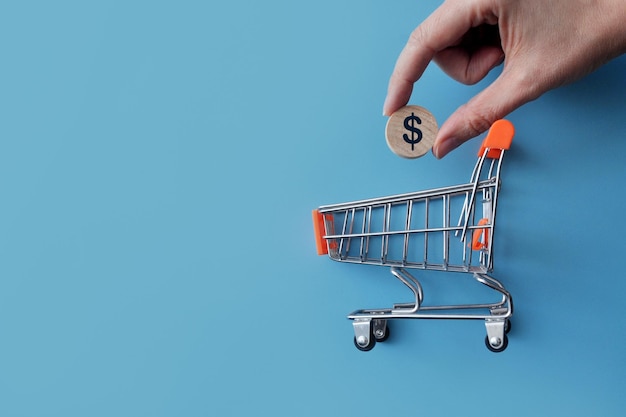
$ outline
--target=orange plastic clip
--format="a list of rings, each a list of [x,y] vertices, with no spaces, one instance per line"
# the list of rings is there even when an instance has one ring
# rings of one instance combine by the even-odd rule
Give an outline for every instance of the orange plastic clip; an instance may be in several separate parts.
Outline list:
[[[324,238],[325,232],[325,228],[324,215],[316,209],[312,212],[313,218],[314,230],[316,242],[316,247],[318,255],[324,255],[328,254],[328,246]]]
[[[482,157],[485,149],[489,149],[487,156],[488,158],[495,159],[500,158],[502,150],[509,150],[515,131],[513,124],[509,120],[501,119],[493,123],[478,152],[478,157]]]
[[[489,228],[479,228],[474,230],[472,238],[472,250],[481,250],[487,248],[489,244]],[[477,225],[481,226],[485,225],[489,223],[489,219],[485,218],[482,218]],[[484,238],[482,242],[480,240],[484,234]]]

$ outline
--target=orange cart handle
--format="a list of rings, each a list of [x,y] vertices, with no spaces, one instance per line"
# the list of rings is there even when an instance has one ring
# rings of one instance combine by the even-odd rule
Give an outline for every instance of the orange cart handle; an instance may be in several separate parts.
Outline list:
[[[509,120],[500,119],[493,123],[478,152],[478,157],[482,157],[486,148],[490,150],[487,153],[487,157],[493,159],[499,159],[503,150],[509,150],[515,131],[513,124]]]
[[[479,228],[474,230],[472,240],[472,250],[481,250],[487,248],[489,244],[489,228]],[[485,218],[482,218],[477,225],[481,226],[485,225],[489,223],[489,219]],[[480,240],[482,235],[484,238],[482,242]]]
[[[312,211],[313,217],[313,221],[315,237],[317,253],[319,255],[324,255],[328,254],[328,246],[325,239],[324,240],[325,232],[324,215],[316,209]]]

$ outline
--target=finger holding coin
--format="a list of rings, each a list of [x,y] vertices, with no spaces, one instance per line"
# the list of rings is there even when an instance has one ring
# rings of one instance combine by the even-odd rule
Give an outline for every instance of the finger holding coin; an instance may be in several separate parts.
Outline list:
[[[427,153],[433,146],[438,130],[438,126],[435,117],[426,109],[420,106],[410,105],[401,108],[392,114],[389,119],[386,126],[386,137],[387,143],[390,149],[399,156],[411,159],[420,157]]]

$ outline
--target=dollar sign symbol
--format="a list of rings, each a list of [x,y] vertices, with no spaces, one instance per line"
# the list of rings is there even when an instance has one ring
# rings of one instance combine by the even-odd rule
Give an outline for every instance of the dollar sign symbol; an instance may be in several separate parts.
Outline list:
[[[414,145],[420,142],[422,138],[422,134],[421,130],[416,127],[416,124],[421,124],[421,120],[412,112],[411,115],[406,117],[404,121],[404,127],[411,132],[411,138],[405,133],[403,136],[404,141],[411,144],[411,150],[414,151]]]

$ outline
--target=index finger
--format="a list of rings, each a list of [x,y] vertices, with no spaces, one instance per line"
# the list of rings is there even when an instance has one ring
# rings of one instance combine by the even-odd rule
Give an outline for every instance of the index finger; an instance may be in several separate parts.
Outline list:
[[[412,32],[407,43],[400,54],[389,82],[387,95],[383,109],[383,115],[391,115],[394,111],[408,103],[413,89],[413,85],[421,76],[437,52],[457,44],[464,34],[470,29],[483,23],[491,23],[494,19],[489,19],[487,14],[480,9],[481,1],[466,1],[446,1],[438,8]]]

